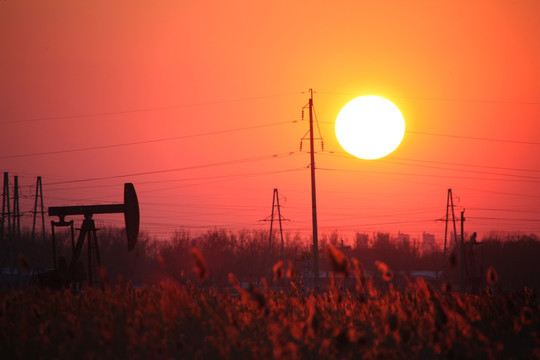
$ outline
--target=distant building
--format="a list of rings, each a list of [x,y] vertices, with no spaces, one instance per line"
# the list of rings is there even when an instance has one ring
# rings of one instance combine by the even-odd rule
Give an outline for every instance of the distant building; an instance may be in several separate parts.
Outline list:
[[[409,242],[410,242],[410,236],[411,235],[399,232],[398,231],[397,238],[398,243]]]
[[[435,251],[435,235],[429,233],[423,232],[422,237],[422,252],[423,254],[427,254],[431,253]]]
[[[400,249],[410,250],[411,244],[410,236],[411,235],[399,232],[398,231],[397,238],[397,247]]]

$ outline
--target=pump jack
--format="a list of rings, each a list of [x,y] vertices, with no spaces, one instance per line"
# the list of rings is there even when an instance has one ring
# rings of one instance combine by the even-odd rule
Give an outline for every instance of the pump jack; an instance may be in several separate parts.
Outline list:
[[[101,284],[98,274],[98,268],[101,263],[97,238],[97,231],[93,217],[94,214],[124,213],[128,251],[133,249],[138,238],[140,216],[136,192],[132,183],[125,183],[124,188],[124,204],[88,205],[49,207],[48,212],[49,216],[59,216],[59,222],[51,221],[52,233],[52,244],[54,269],[37,275],[40,285],[57,288],[73,285],[78,289],[82,281],[87,279],[90,286]],[[72,257],[68,265],[66,258],[56,256],[55,226],[62,227],[71,226]],[[66,221],[64,217],[73,215],[84,215],[84,219],[82,224],[77,242],[74,242],[73,221]],[[88,252],[88,276],[86,276],[83,263],[80,259],[85,239],[88,238],[87,246]]]

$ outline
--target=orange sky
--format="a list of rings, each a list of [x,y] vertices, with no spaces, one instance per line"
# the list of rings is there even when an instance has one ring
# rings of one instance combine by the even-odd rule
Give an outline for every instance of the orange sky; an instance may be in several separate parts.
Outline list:
[[[257,221],[270,215],[273,189],[279,188],[286,233],[310,235],[311,210],[307,142],[299,153],[300,140],[308,129],[308,121],[299,121],[311,87],[315,90],[314,105],[326,149],[316,154],[318,207],[320,234],[339,230],[347,241],[353,232],[401,231],[418,238],[424,230],[442,239],[444,223],[434,221],[445,216],[447,188],[454,189],[457,215],[465,207],[466,232],[517,231],[540,233],[540,66],[540,3],[536,1],[274,1],[270,2],[244,1],[98,1],[86,2],[29,0],[0,2],[0,169],[20,178],[25,223],[31,222],[35,176],[43,176],[45,206],[122,202],[122,183],[134,182],[141,206],[141,228],[152,235],[167,236],[180,227],[198,234],[214,227],[230,229],[267,229],[270,224]],[[385,159],[362,161],[344,153],[334,136],[333,123],[341,107],[355,97],[367,94],[383,95],[400,107],[406,122],[406,135],[400,147]],[[120,216],[95,216],[104,224],[121,224]]]

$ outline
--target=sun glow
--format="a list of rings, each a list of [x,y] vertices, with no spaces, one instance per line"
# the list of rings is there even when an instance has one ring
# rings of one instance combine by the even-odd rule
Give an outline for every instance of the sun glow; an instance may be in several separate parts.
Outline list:
[[[338,114],[335,125],[335,130],[337,138],[341,146],[349,153],[359,158],[366,159],[377,159],[386,156],[397,148],[401,142],[403,138],[405,130],[405,122],[401,113],[397,107],[390,101],[378,96],[369,95],[356,98],[345,105]]]

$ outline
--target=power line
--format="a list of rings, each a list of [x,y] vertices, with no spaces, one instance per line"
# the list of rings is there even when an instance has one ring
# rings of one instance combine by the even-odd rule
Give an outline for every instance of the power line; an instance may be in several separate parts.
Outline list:
[[[210,176],[198,177],[175,179],[159,180],[151,181],[141,181],[137,182],[137,186],[145,184],[157,184],[164,183],[181,182],[201,180],[220,179],[233,179],[245,177],[250,177],[262,175],[274,174],[291,172],[298,171],[302,171],[306,169],[303,167],[301,168],[294,168],[282,170],[271,171],[255,172],[235,174],[225,175]],[[62,191],[69,190],[81,189],[98,188],[108,188],[117,185],[115,184],[103,184],[99,185],[77,186],[70,187],[66,187],[61,189]],[[57,183],[52,183],[48,185],[56,184]]]
[[[483,165],[473,164],[457,163],[440,161],[420,160],[415,159],[397,158],[390,158],[392,159],[404,161],[410,161],[426,163],[444,164],[445,165],[459,166],[479,168],[485,168],[501,170],[519,171],[526,172],[536,172],[540,173],[540,170],[534,169],[526,169],[516,168],[502,167]],[[342,153],[345,154],[347,153]]]
[[[43,184],[47,186],[81,182],[93,181],[127,177],[140,176],[155,174],[172,172],[190,170],[211,167],[245,163],[250,162],[265,160],[290,156],[295,155],[300,155],[297,153],[292,152],[288,153],[285,153],[263,156],[242,159],[222,162],[198,165],[191,166],[179,168],[160,170],[151,171],[118,175],[99,177],[82,179],[70,180],[63,181]]]
[[[377,226],[382,226],[397,225],[413,223],[430,222],[434,222],[434,220],[432,219],[420,219],[416,220],[409,220],[399,221],[389,222],[373,223],[369,223],[365,224],[359,223],[352,225],[339,225],[340,228],[360,228],[370,226],[370,227]]]
[[[436,166],[431,165],[411,164],[402,163],[390,160],[379,159],[378,162],[383,162],[393,164],[397,164],[406,166],[410,166],[428,168],[432,169],[453,171],[482,174],[500,176],[513,177],[525,179],[529,179],[534,182],[540,181],[540,177],[534,176],[511,174],[489,172],[485,171],[460,169]],[[350,158],[350,154],[338,152],[340,153],[320,153],[324,155]],[[506,179],[484,179],[474,178],[472,179],[486,180],[509,181],[526,181],[528,180]],[[413,174],[419,176],[442,177],[455,177],[457,176],[437,175],[431,175]],[[505,169],[517,171],[529,171],[522,169],[498,168],[500,169]],[[433,163],[439,163],[434,161],[408,160],[413,161]],[[392,173],[384,173],[387,174],[412,175],[410,174]],[[439,162],[443,164],[455,165],[457,166],[460,164],[456,164]],[[462,166],[477,167],[474,165],[470,165],[461,164]],[[529,170],[532,172],[537,172],[537,170]],[[361,170],[349,170],[351,171],[359,171]],[[486,167],[489,168],[496,168],[498,167]],[[468,177],[460,177],[463,178],[470,178]],[[348,170],[342,170],[345,171],[350,171]]]
[[[434,136],[443,137],[457,138],[461,139],[476,140],[496,142],[500,142],[520,144],[533,145],[540,145],[540,142],[527,141],[500,139],[481,137],[466,136],[460,135],[442,134],[416,131],[406,130],[407,133],[422,135]]]
[[[491,190],[470,188],[468,187],[461,187],[462,190],[467,190],[477,192],[482,192],[503,195],[516,196],[530,198],[540,198],[540,196],[536,195],[504,192]],[[392,180],[397,182],[397,179],[391,177],[379,176],[373,175],[373,172],[358,170],[335,169],[325,168],[318,168],[319,170],[334,171],[338,171],[353,172],[362,173],[367,176]],[[377,172],[383,174],[395,175],[412,176],[441,177],[464,178],[468,178],[466,177],[449,176],[437,175],[408,174],[393,173],[389,173]],[[400,179],[399,182],[405,182],[440,187],[440,184],[435,184],[404,179]],[[519,182],[523,182],[526,180],[513,180]],[[477,178],[471,178],[477,180],[481,180],[483,179]],[[508,179],[507,179],[507,181],[512,181]],[[498,180],[496,179],[490,179],[493,180]]]
[[[221,179],[202,183],[195,183],[179,185],[174,186],[161,189],[153,190],[154,191],[168,190],[173,189],[194,186],[203,186],[208,184],[212,184],[226,181],[235,180],[239,178],[245,178],[258,176],[272,174],[284,173],[300,171],[304,171],[307,169],[303,167],[301,168],[294,168],[283,170],[269,171],[265,172],[251,173],[231,175],[227,175],[212,177],[201,177],[200,180]],[[185,179],[188,181],[192,181],[198,178],[192,178],[190,179]],[[167,181],[183,181],[181,180],[164,180]],[[150,192],[149,190],[145,192]]]
[[[434,174],[413,174],[409,173],[393,172],[382,172],[366,171],[351,169],[324,168],[323,168],[321,166],[320,170],[329,171],[336,171],[349,172],[371,174],[393,175],[404,176],[431,177],[429,178],[447,178],[462,179],[475,180],[494,181],[517,182],[540,183],[540,178],[533,178],[529,180],[519,179],[506,179],[488,178],[484,178],[469,176],[444,175]],[[496,174],[494,175],[507,176],[517,176],[519,175],[501,174]],[[450,170],[461,171],[456,169],[444,169],[446,170]]]
[[[495,217],[484,217],[472,216],[467,217],[471,219],[488,220],[507,221],[511,221],[522,222],[520,221],[527,222],[540,222],[540,219],[524,218],[515,218]]]
[[[283,122],[279,122],[261,125],[246,127],[224,130],[195,134],[164,138],[145,140],[133,142],[90,147],[54,151],[24,154],[10,155],[0,156],[0,159],[15,158],[49,155],[92,150],[97,150],[129,146],[176,140],[207,136],[249,130],[293,123],[296,121],[285,121]]]
[[[467,136],[448,134],[425,132],[409,130],[405,130],[405,133],[430,136],[447,137],[462,139],[473,140],[510,143],[530,145],[540,145],[540,142],[528,141],[520,140],[500,139],[481,137]],[[323,121],[319,122],[325,124],[334,125],[336,122]]]
[[[540,198],[540,196],[536,195],[527,194],[515,193],[504,192],[491,190],[472,188],[464,187],[460,187],[461,190],[467,190],[475,192],[480,192],[496,194],[503,195],[516,196],[528,198],[533,198],[537,199]]]
[[[448,98],[426,97],[414,97],[396,96],[396,98],[416,100],[440,101],[451,102],[481,103],[496,104],[508,104],[517,105],[515,104],[524,105],[540,105],[540,102],[536,101],[527,101],[507,100],[485,99],[478,99]]]
[[[290,93],[285,93],[241,98],[220,100],[216,101],[203,102],[187,104],[166,106],[135,109],[95,113],[79,114],[59,116],[43,117],[25,119],[2,121],[3,124],[12,123],[33,122],[40,121],[63,120],[65,119],[84,118],[104,116],[118,115],[143,112],[148,112],[173,109],[194,107],[203,106],[223,104],[228,103],[239,102],[286,96],[301,94],[301,92],[292,92]]]
[[[531,210],[515,209],[511,209],[487,208],[467,208],[470,209],[472,211],[491,211],[510,212],[515,213],[519,212],[524,213],[540,213],[540,210]]]
[[[362,219],[370,218],[393,217],[398,217],[421,214],[430,214],[434,213],[439,212],[440,209],[436,208],[438,209],[413,211],[397,213],[382,214],[372,215],[362,215]],[[325,216],[331,215],[336,216],[344,216],[340,218],[333,218],[330,220],[347,220],[353,218],[358,218],[358,215],[348,214],[339,213],[323,212]],[[356,209],[356,211],[360,211],[360,209]]]
[[[484,174],[488,175],[503,176],[515,177],[524,179],[528,179],[535,182],[540,180],[540,177],[535,176],[521,175],[498,173],[484,171],[463,169],[459,169],[443,167],[427,165],[413,164],[406,164],[389,160],[378,160],[381,162],[403,165],[408,166],[413,166],[427,168],[442,170],[454,171],[472,173]],[[481,179],[484,180],[488,180],[509,181],[526,181],[528,180],[506,179]],[[432,174],[428,176],[433,176]]]
[[[411,96],[400,96],[396,95],[391,97],[396,98],[414,100],[438,101],[445,102],[455,102],[478,103],[501,104],[509,104],[516,105],[514,104],[525,105],[540,105],[540,102],[536,101],[523,101],[513,100],[491,99],[468,99],[462,98],[440,97],[433,97]],[[317,93],[322,94],[348,95],[355,96],[362,96],[357,93],[341,92],[317,91]]]

